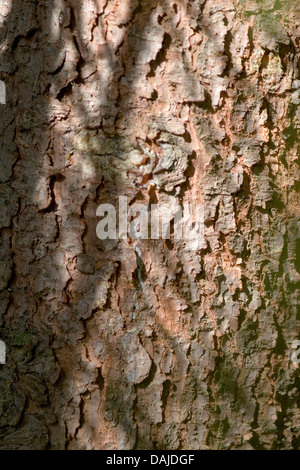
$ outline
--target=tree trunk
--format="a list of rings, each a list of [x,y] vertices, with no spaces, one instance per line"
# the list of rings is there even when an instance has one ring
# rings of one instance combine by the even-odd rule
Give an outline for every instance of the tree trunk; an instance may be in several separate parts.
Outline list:
[[[294,354],[299,332],[299,247],[299,186],[300,64],[299,59],[300,15],[299,0],[173,0],[110,0],[43,0],[1,0],[1,30],[0,79],[6,83],[6,105],[1,104],[0,223],[1,230],[0,267],[0,337],[6,346],[7,362],[0,367],[0,449],[300,449],[299,370]],[[98,205],[106,203],[118,208],[120,196],[127,197],[129,205],[180,207],[191,201],[204,211],[198,240],[176,239],[172,222],[170,239],[135,239],[131,237],[101,240],[96,235]]]

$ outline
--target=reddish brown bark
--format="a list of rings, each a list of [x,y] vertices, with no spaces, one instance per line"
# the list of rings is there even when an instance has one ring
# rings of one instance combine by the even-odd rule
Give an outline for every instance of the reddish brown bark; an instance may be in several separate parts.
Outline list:
[[[6,82],[8,101],[1,108],[0,216],[1,234],[0,322],[2,339],[7,345],[7,364],[0,366],[0,449],[299,449],[299,368],[291,359],[292,345],[299,335],[298,301],[299,297],[299,139],[299,10],[298,1],[184,1],[46,1],[2,0],[0,78]],[[131,203],[181,205],[192,200],[205,207],[205,244],[192,252],[183,240],[99,240],[96,235],[96,207],[105,202],[117,206],[119,196],[127,196]]]

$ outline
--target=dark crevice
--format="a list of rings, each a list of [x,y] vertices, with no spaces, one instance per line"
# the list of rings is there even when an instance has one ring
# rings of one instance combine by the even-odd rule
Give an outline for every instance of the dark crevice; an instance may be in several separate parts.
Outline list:
[[[67,86],[63,87],[57,95],[56,98],[58,101],[62,102],[64,98],[72,95],[72,83],[69,83]]]
[[[100,391],[102,391],[104,388],[104,380],[101,369],[99,366],[98,369],[97,367],[98,372],[96,380],[96,382],[98,386]]]
[[[61,174],[55,174],[50,177],[49,182],[49,188],[51,197],[51,201],[49,205],[44,209],[42,209],[38,212],[45,213],[55,212],[58,206],[56,202],[55,197],[54,187],[56,182],[60,182],[64,180],[66,178]]]
[[[167,52],[170,47],[172,40],[171,36],[167,33],[165,33],[163,39],[162,46],[155,59],[150,61],[150,70],[148,74],[147,73],[147,77],[155,77],[156,70],[162,63],[166,61],[166,56]]]
[[[227,58],[227,63],[225,68],[222,74],[221,73],[221,77],[228,77],[230,74],[230,70],[233,68],[232,57],[230,50],[230,46],[232,42],[233,38],[231,31],[227,31],[224,41],[225,41],[224,46],[224,52]]]
[[[163,382],[163,389],[161,398],[162,404],[162,423],[166,422],[165,421],[165,414],[168,397],[169,397],[171,389],[172,389],[172,382],[168,379]]]

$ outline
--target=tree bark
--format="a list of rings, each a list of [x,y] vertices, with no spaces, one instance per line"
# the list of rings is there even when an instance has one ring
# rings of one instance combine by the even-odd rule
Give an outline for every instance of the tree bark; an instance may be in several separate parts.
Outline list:
[[[173,0],[108,0],[44,0],[1,0],[0,79],[6,83],[7,104],[1,104],[0,221],[0,338],[6,343],[7,363],[0,367],[0,449],[300,449],[299,367],[290,357],[299,334],[299,188],[300,64],[299,59],[300,15],[299,0]],[[126,196],[130,204],[182,206],[192,200],[204,209],[204,242],[194,249],[183,239],[134,240],[130,239],[100,240],[96,234],[96,208],[106,202],[118,208],[119,196]]]

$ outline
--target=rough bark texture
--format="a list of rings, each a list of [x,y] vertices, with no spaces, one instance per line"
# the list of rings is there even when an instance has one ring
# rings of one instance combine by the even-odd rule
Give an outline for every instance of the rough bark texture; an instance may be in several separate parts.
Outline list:
[[[298,449],[300,444],[299,369],[291,360],[291,345],[299,334],[299,259],[299,185],[300,71],[299,63],[300,9],[298,0],[222,0],[121,0],[1,0],[0,78],[6,82],[8,101],[1,105],[0,219],[1,233],[0,264],[0,333],[7,346],[8,364],[0,366],[0,449]],[[99,240],[96,235],[96,207],[103,202],[118,205],[118,196],[127,196],[131,202],[181,204],[192,198],[205,206],[205,243],[192,252],[183,240]]]

